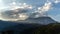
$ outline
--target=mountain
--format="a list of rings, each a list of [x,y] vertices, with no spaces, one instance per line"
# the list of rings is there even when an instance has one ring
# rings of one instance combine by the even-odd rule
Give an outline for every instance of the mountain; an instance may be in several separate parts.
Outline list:
[[[35,30],[36,28],[41,27],[43,26],[51,23],[56,23],[56,21],[53,20],[52,18],[49,17],[39,17],[39,18],[28,18],[29,19],[23,20],[23,21],[19,20],[18,21],[2,21],[0,20],[0,30],[1,32],[8,32],[9,33],[9,32],[11,33],[11,32],[14,32],[16,34],[25,32],[24,33],[30,32],[30,31]],[[12,31],[10,32],[10,31]]]
[[[23,22],[26,23],[24,22],[28,23],[32,23],[41,24],[46,25],[52,23],[56,23],[56,21],[49,17],[39,17],[37,18],[29,18],[25,20],[22,21],[18,20],[18,22]]]

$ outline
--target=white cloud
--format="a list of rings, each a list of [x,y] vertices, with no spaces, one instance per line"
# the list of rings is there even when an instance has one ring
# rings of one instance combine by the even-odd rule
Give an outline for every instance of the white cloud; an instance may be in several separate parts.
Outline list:
[[[60,0],[54,0],[54,3],[59,3],[60,1]]]
[[[0,1],[0,9],[1,9],[5,6],[3,1],[1,0]]]
[[[35,12],[39,12],[42,16],[43,15],[52,8],[52,2],[51,2],[47,0],[47,1],[42,7],[38,7],[38,10]],[[23,7],[19,7],[20,8],[22,8],[26,9],[24,8],[25,7],[28,6],[29,10],[30,9],[34,8],[31,6],[26,5],[26,3],[23,3],[24,6],[24,7]],[[11,9],[13,9],[19,8],[17,6],[15,6],[17,4],[15,2],[11,3],[15,5],[13,6],[15,7]],[[59,3],[60,1],[59,0],[55,0],[54,3]],[[4,20],[6,19],[4,19],[0,17],[0,19]],[[38,16],[40,15],[35,15]],[[1,0],[0,2],[1,4]],[[15,14],[14,16],[16,16]],[[18,20],[17,18],[16,20]],[[20,5],[21,5],[21,4],[20,3]],[[17,10],[15,10],[15,11],[16,11]],[[1,15],[0,14],[0,16],[1,16]],[[20,17],[21,17],[21,16],[20,15]],[[9,19],[8,18],[8,20],[9,20]],[[13,20],[13,19],[12,18],[12,20]]]
[[[41,13],[39,14],[44,14],[45,13],[52,8],[51,4],[52,6],[52,3],[48,1],[43,5],[45,6],[39,7],[38,8],[37,12]]]
[[[19,5],[18,7],[16,2],[13,2],[11,5],[11,6],[7,7],[10,8],[9,11],[7,11],[8,9],[2,12],[2,11],[0,12],[2,14],[0,15],[0,20],[5,20],[6,21],[8,20],[8,21],[17,21],[17,20],[23,20],[23,19],[27,19],[29,16],[24,14],[22,15],[23,11],[25,12],[25,11],[31,11],[33,7],[32,7],[32,5],[27,5],[25,3],[22,3],[22,5],[21,6]],[[22,13],[18,13],[20,10]],[[12,10],[10,11],[10,10]],[[5,9],[6,9],[6,8]],[[9,13],[10,12],[10,13]],[[18,15],[19,14],[19,15]]]

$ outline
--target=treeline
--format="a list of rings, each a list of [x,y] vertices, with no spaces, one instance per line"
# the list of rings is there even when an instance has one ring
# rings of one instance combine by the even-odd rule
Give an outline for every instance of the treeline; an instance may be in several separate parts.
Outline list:
[[[21,33],[26,34],[60,34],[60,23],[50,23],[52,24],[44,25],[34,28],[25,30],[25,31]]]
[[[53,23],[39,27],[33,31],[32,30],[32,34],[60,34],[60,23]]]

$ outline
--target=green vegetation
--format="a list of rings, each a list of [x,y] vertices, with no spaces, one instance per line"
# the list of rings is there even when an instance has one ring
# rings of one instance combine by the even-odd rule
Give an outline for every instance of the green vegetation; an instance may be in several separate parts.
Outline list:
[[[60,34],[60,23],[50,23],[52,24],[45,25],[41,27],[39,27],[32,32],[32,34]]]

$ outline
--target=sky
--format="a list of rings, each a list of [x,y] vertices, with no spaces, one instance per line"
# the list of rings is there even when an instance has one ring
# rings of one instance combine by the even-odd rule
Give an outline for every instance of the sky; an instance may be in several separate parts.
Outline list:
[[[51,2],[51,7],[49,7],[49,10],[47,10],[47,13],[53,19],[60,22],[60,0],[6,0],[6,1],[0,0],[0,4],[1,6],[5,5],[6,6],[9,5],[9,3],[10,3],[14,1],[14,2],[17,2],[17,3],[26,3],[32,5],[32,6],[36,6],[36,7],[44,7],[44,4],[48,2]],[[1,3],[3,3],[2,5]],[[49,6],[50,6],[50,5]]]

